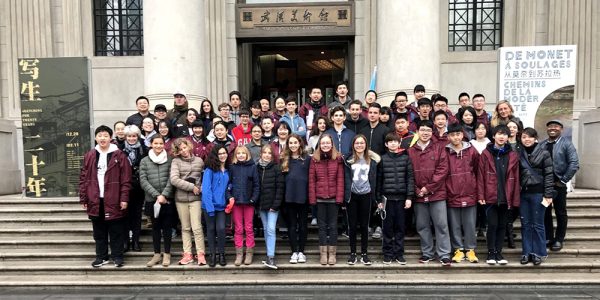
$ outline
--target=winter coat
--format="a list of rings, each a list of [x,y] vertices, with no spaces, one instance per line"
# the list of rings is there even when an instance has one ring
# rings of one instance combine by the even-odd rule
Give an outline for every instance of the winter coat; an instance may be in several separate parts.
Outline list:
[[[422,150],[418,143],[408,149],[412,164],[415,177],[415,194],[418,195],[422,187],[426,187],[428,193],[422,197],[417,196],[416,201],[420,203],[447,200],[446,185],[446,178],[448,174],[448,158],[447,153],[443,146],[430,141],[426,148]]]
[[[283,154],[285,145],[280,143],[279,142],[279,138],[275,138],[270,144],[272,149],[272,153],[273,159],[274,162],[279,164],[281,155]]]
[[[531,154],[528,154],[525,147],[522,148],[520,152],[520,177],[521,193],[543,193],[544,197],[552,198],[553,194],[554,181],[553,162],[550,154],[544,147],[537,143]]]
[[[241,124],[232,129],[231,133],[234,141],[237,146],[243,146],[247,144],[252,140],[251,131],[252,126],[248,123],[247,128],[245,131],[242,124]]]
[[[307,203],[308,195],[308,179],[309,169],[311,162],[311,158],[308,156],[296,159],[290,158],[289,163],[289,172],[283,173],[285,178],[285,203],[305,204]]]
[[[379,155],[374,152],[369,150],[368,154],[370,159],[368,177],[369,185],[371,189],[370,196],[372,203],[376,203],[377,177],[378,165],[381,159]],[[353,180],[353,174],[352,165],[356,162],[351,154],[344,162],[344,202],[349,203],[353,200],[351,199]]]
[[[227,194],[227,199],[234,198],[236,204],[255,204],[259,200],[260,192],[260,184],[256,166],[253,160],[249,158],[249,160],[233,164],[229,167],[229,171],[231,182],[231,188]]]
[[[460,208],[473,206],[477,204],[477,180],[476,176],[479,159],[479,154],[475,148],[469,142],[463,142],[462,149],[457,153],[449,143],[446,147],[448,154],[448,160],[449,168],[448,175],[446,179],[447,203],[449,207]]]
[[[359,132],[366,136],[367,142],[368,146],[369,144],[369,149],[380,155],[381,155],[386,151],[385,144],[385,136],[389,133],[389,128],[380,123],[379,122],[375,128],[371,128],[370,124],[364,128]]]
[[[125,124],[128,125],[134,125],[141,129],[142,125],[143,119],[147,118],[151,118],[154,121],[156,117],[151,113],[148,113],[148,115],[144,116],[137,112],[137,113],[130,115],[126,120]]]
[[[170,181],[175,189],[175,202],[187,202],[200,201],[200,196],[193,193],[193,188],[196,186],[201,187],[201,180],[204,163],[202,159],[192,155],[191,157],[186,159],[178,157],[172,160],[170,174]]]
[[[321,158],[318,162],[313,158],[311,161],[309,169],[309,183],[308,187],[309,203],[314,206],[317,202],[317,199],[335,199],[336,204],[341,204],[344,197],[344,169],[341,156],[339,156],[335,159],[327,158],[325,153],[321,153]]]
[[[307,136],[306,135],[307,131],[307,127],[304,119],[303,119],[297,114],[296,114],[292,117],[287,113],[279,119],[279,123],[286,122],[290,127],[292,131],[292,133],[297,134],[301,137]]]
[[[415,132],[409,131],[407,129],[407,131],[403,133],[399,133],[397,130],[396,133],[400,138],[400,148],[406,150],[414,145],[418,140],[419,139],[418,134],[413,133]]]
[[[328,117],[328,108],[325,104],[325,100],[321,98],[321,101],[317,103],[313,103],[312,100],[309,100],[299,108],[298,113],[300,117],[304,120],[306,125],[314,125],[317,120],[319,116],[323,116]],[[309,116],[309,111],[313,111],[314,113],[312,124],[308,124],[307,119],[308,114]]]
[[[216,139],[212,142],[207,145],[207,149],[208,153],[210,153],[215,145],[220,144],[218,145],[223,145],[227,150],[229,154],[230,159],[231,161],[231,156],[234,152],[234,151],[237,146],[237,145],[233,140],[228,137],[227,137],[225,141],[220,141]]]
[[[352,152],[352,141],[356,134],[356,133],[349,129],[345,128],[342,129],[341,134],[338,133],[335,128],[332,127],[324,132],[324,133],[328,134],[332,137],[333,145],[344,157],[348,157]]]
[[[261,139],[260,144],[257,144],[253,141],[252,141],[244,146],[250,151],[252,159],[255,163],[259,160],[262,148],[265,144]]]
[[[389,200],[397,201],[410,200],[414,200],[415,193],[414,176],[413,168],[410,157],[406,151],[402,150],[398,153],[385,152],[381,157],[381,161],[378,166],[377,171],[377,180],[376,199],[378,203],[382,203],[384,195]]]
[[[339,99],[338,95],[335,95],[333,100],[328,106],[329,110],[330,110],[337,106],[341,106],[344,107],[346,111],[349,111],[350,105],[350,103],[354,100],[348,95],[346,95],[346,99],[344,103],[342,104]]]
[[[358,120],[352,120],[351,116],[349,114],[344,122],[344,126],[352,131],[357,134],[364,128],[369,126],[369,121],[366,119],[361,115],[360,114]]]
[[[162,164],[158,164],[152,161],[150,157],[146,156],[140,163],[140,184],[145,193],[145,202],[155,202],[157,197],[161,194],[167,198],[173,198],[173,193],[172,186],[170,182],[170,172],[172,159],[168,158],[166,162]]]
[[[211,217],[215,215],[215,211],[224,211],[227,202],[226,197],[227,191],[230,186],[230,179],[228,170],[220,171],[215,171],[210,168],[206,168],[203,175],[202,182],[202,202],[201,207]]]
[[[575,174],[579,168],[579,161],[578,157],[577,152],[572,142],[564,137],[560,137],[556,143],[553,147],[552,153],[553,165],[553,170],[555,175],[561,182],[565,184],[572,179]],[[539,144],[545,149],[546,149],[548,141],[547,138]]]
[[[489,144],[480,156],[477,171],[477,195],[478,200],[485,200],[487,204],[496,204],[498,201],[498,182],[495,162],[497,153],[494,153],[494,144]],[[509,208],[520,206],[519,161],[518,154],[510,150],[510,145],[505,145],[506,152],[503,154],[508,156],[508,161],[506,175],[505,193],[507,202]]]
[[[125,154],[114,146],[114,150],[107,155],[107,169],[104,178],[104,220],[114,220],[122,218],[126,216],[126,210],[121,210],[120,203],[129,201],[129,192],[131,188],[131,167]],[[80,204],[87,204],[87,214],[91,217],[99,217],[100,207],[100,191],[98,179],[98,162],[100,154],[95,148],[85,154],[80,176],[79,185],[79,192]]]
[[[210,143],[206,138],[201,138],[203,139],[198,140],[193,136],[188,136],[187,139],[192,143],[193,147],[193,155],[197,157],[200,157],[203,161],[207,158],[211,148]]]
[[[134,161],[129,161],[132,169],[131,175],[132,189],[137,189],[137,190],[141,189],[140,182],[140,173],[139,168],[141,160],[147,155],[147,149],[141,140],[139,148],[131,149],[131,151],[136,151],[136,157]],[[130,151],[125,146],[128,142],[124,142],[122,150],[126,157],[128,157]]]
[[[259,206],[260,210],[268,210],[272,209],[276,211],[280,209],[284,194],[285,182],[279,165],[273,162],[269,162],[266,166],[257,165],[258,173],[260,180],[260,189]]]

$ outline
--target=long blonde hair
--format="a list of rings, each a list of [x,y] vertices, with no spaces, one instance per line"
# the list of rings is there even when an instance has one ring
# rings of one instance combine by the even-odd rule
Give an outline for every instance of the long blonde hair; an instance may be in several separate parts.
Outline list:
[[[317,143],[317,146],[315,150],[312,158],[317,162],[321,160],[321,155],[322,153],[320,144],[323,139],[325,138],[329,138],[330,139],[332,144],[331,155],[331,160],[335,160],[341,155],[338,151],[333,144],[333,138],[330,134],[326,133],[323,133],[320,137]]]
[[[291,134],[288,138],[283,152],[281,156],[281,168],[282,172],[289,172],[289,162],[292,157],[292,154],[290,149],[289,144],[291,138],[295,138],[299,143],[299,147],[298,152],[300,159],[304,159],[305,158],[307,154],[306,153],[304,144],[303,140],[299,135],[295,134]]]
[[[500,100],[497,104],[494,110],[492,118],[490,122],[490,125],[492,128],[497,126],[501,124],[506,125],[506,124],[514,115],[514,109],[508,100]],[[511,112],[511,114],[506,121],[499,116],[498,110],[499,106],[503,104],[507,104]]]

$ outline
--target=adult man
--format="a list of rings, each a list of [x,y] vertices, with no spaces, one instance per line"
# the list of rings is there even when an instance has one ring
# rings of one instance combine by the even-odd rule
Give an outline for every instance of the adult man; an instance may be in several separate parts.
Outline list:
[[[129,116],[126,120],[126,125],[137,125],[141,130],[142,121],[145,117],[149,117],[155,121],[155,116],[149,112],[149,101],[147,97],[143,96],[139,96],[136,100],[136,107],[138,112]]]
[[[458,97],[458,101],[461,108],[464,108],[472,105],[469,94],[465,92],[461,92]]]
[[[161,121],[166,120],[167,114],[167,109],[165,105],[163,104],[157,104],[154,109],[154,120],[155,126],[158,126],[158,123]]]
[[[385,137],[389,131],[388,127],[380,123],[379,119],[380,115],[381,106],[377,103],[373,103],[368,110],[368,114],[369,126],[364,127],[360,132],[366,137],[369,149],[380,155],[384,153],[385,149]]]
[[[232,121],[234,121],[236,125],[240,124],[239,112],[241,105],[241,101],[242,97],[240,92],[238,91],[231,91],[229,94],[229,103],[231,107],[230,116]]]
[[[472,97],[473,107],[476,111],[477,117],[477,123],[481,123],[485,124],[488,131],[491,129],[490,126],[491,114],[487,113],[485,110],[485,99],[484,95],[480,94],[476,94]]]
[[[549,241],[552,251],[561,251],[566,233],[568,219],[566,207],[567,182],[571,180],[579,168],[579,162],[576,150],[572,142],[568,139],[562,136],[563,124],[558,120],[551,120],[546,124],[547,128],[548,139],[541,142],[540,146],[546,148],[550,153],[553,159],[553,166],[555,186],[554,185],[555,195],[551,204],[554,209],[557,221],[556,233],[554,230],[552,219],[552,208],[546,209],[545,220],[546,240]]]
[[[169,120],[170,124],[174,129],[178,125],[182,125],[186,123],[187,114],[188,106],[188,102],[184,91],[179,90],[173,94],[174,100],[174,108],[167,112],[167,120]]]
[[[348,94],[348,87],[346,82],[342,81],[341,81],[336,84],[336,95],[334,96],[334,100],[329,104],[329,108],[330,110],[334,108],[336,106],[343,106],[347,111],[349,110],[352,99]]]
[[[351,100],[349,107],[349,114],[344,122],[344,126],[349,129],[353,131],[354,133],[358,134],[361,130],[369,125],[369,121],[362,116],[362,104],[360,100]]]
[[[316,121],[319,116],[327,116],[328,112],[328,109],[323,100],[321,88],[317,87],[313,87],[309,95],[310,100],[300,107],[298,113],[300,117],[304,119],[307,126],[308,130],[311,130],[314,122]]]

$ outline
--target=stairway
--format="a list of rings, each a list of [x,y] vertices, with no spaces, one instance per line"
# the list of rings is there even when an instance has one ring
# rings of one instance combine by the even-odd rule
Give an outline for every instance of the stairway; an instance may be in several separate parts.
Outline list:
[[[370,256],[374,263],[370,266],[356,265],[350,266],[345,263],[349,253],[348,239],[340,235],[338,243],[338,264],[334,266],[321,266],[318,262],[318,243],[316,227],[310,227],[306,251],[308,262],[304,264],[289,264],[289,246],[287,240],[278,239],[276,256],[279,270],[266,269],[259,261],[265,256],[264,239],[258,237],[254,265],[235,267],[233,263],[234,250],[232,241],[227,241],[228,266],[211,268],[194,265],[181,266],[176,265],[181,249],[181,241],[178,237],[173,243],[173,263],[168,269],[158,265],[149,269],[144,265],[152,255],[150,230],[143,230],[142,242],[143,252],[130,252],[125,255],[125,267],[117,268],[111,264],[95,269],[89,265],[94,258],[94,246],[91,224],[76,198],[55,198],[45,199],[23,198],[19,196],[0,196],[0,286],[105,286],[194,285],[379,285],[391,284],[408,285],[483,285],[513,285],[600,284],[600,258],[600,191],[588,190],[578,190],[568,195],[569,226],[565,247],[561,252],[549,252],[549,258],[539,267],[519,265],[521,237],[517,237],[517,249],[505,249],[504,253],[509,262],[507,266],[489,266],[485,264],[485,240],[479,237],[478,252],[480,263],[455,263],[449,268],[443,268],[437,261],[419,265],[417,260],[420,255],[418,237],[410,237],[405,240],[407,265],[382,265],[381,240],[370,240]],[[520,227],[517,220],[515,225],[517,233]]]

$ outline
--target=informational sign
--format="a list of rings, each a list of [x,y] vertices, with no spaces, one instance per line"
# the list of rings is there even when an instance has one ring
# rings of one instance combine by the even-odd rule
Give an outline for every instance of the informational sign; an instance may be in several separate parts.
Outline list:
[[[48,197],[77,196],[80,170],[85,152],[90,149],[90,105],[88,71],[88,58],[23,58],[18,60],[21,109],[25,171],[26,195],[30,197]]]
[[[555,45],[553,46],[514,47],[501,47],[499,53],[499,95],[499,99],[509,100],[514,109],[514,114],[521,119],[525,127],[535,127],[539,133],[545,133],[545,122],[554,119],[560,119],[566,127],[571,127],[573,103],[573,94],[576,77],[576,69],[577,49],[575,45]]]

